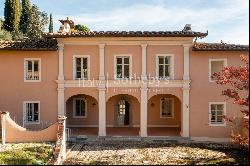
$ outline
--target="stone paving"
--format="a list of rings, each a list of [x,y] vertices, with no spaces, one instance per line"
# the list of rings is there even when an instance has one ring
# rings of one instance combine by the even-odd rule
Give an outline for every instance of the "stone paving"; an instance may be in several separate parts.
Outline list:
[[[72,164],[91,165],[89,164],[98,165],[141,165],[162,164],[166,165],[181,164],[248,164],[248,153],[235,149],[231,145],[221,144],[214,144],[208,143],[204,144],[188,143],[177,143],[169,141],[117,141],[111,140],[113,141],[84,141],[73,144],[71,149],[68,153],[65,162],[62,164],[68,165]]]

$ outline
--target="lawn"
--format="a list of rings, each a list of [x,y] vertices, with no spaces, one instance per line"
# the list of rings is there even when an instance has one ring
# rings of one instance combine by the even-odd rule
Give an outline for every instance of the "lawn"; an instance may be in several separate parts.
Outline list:
[[[208,165],[206,164],[212,165],[216,164],[217,165],[237,165],[239,164],[244,165],[248,165],[249,161],[248,156],[248,152],[242,150],[236,149],[231,146],[220,144],[201,144],[193,143],[183,144],[168,142],[142,142],[108,141],[104,142],[98,141],[100,142],[85,142],[79,143],[74,145],[71,151],[68,155],[64,163],[65,164],[104,165],[153,165],[157,164],[164,165]]]
[[[5,146],[1,145],[0,146],[0,165],[43,165],[47,164],[49,160],[53,157],[53,149],[55,145],[54,143],[24,143],[22,144],[6,144]]]

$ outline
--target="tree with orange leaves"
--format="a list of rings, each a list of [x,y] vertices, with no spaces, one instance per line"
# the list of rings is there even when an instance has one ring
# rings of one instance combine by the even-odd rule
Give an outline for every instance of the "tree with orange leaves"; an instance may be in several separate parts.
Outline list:
[[[216,83],[222,85],[228,85],[231,87],[227,89],[222,91],[222,95],[226,96],[229,99],[233,99],[233,103],[238,105],[241,107],[240,111],[242,112],[243,116],[243,120],[242,127],[246,129],[249,134],[249,121],[248,123],[249,115],[249,63],[249,56],[244,55],[240,55],[241,60],[244,64],[240,66],[234,66],[224,67],[221,72],[215,73],[213,74],[213,78],[217,79]],[[237,143],[244,147],[249,148],[249,137],[241,134],[231,134],[233,142]],[[230,123],[233,120],[229,117],[225,117]]]

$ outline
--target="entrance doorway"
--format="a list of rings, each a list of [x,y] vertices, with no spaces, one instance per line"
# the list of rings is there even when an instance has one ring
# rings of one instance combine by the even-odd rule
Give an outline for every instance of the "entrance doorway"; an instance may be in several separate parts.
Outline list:
[[[116,119],[116,123],[118,127],[121,126],[129,126],[130,124],[130,106],[129,102],[124,99],[121,99],[118,103],[116,107],[116,117],[115,115]]]

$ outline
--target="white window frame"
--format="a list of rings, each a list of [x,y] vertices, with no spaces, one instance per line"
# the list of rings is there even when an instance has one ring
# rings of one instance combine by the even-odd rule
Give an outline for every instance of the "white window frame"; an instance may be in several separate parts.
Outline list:
[[[219,104],[223,105],[223,115],[226,116],[226,102],[209,102],[209,110],[208,114],[209,112],[209,117],[208,122],[209,120],[209,126],[226,126],[226,122],[224,118],[223,119],[223,123],[217,123],[219,124],[213,123],[211,123],[211,105],[214,104]]]
[[[41,82],[41,69],[42,71],[41,62],[41,58],[24,58],[24,82]],[[27,74],[26,61],[38,61],[39,63],[38,62],[39,75],[39,79],[37,80],[28,80],[26,79],[27,77],[26,78]]]
[[[26,125],[40,124],[40,113],[41,115],[40,106],[40,101],[23,101],[23,124]],[[27,112],[26,114],[27,111],[26,108],[26,104],[27,104],[29,103],[33,104],[31,103],[38,103],[38,122],[28,122],[26,121],[27,117],[26,119]]]
[[[209,77],[208,75],[209,79],[209,82],[213,82],[211,83],[216,82],[216,80],[212,80],[211,77],[212,75],[211,70],[212,68],[211,63],[215,61],[223,61],[224,63],[224,67],[228,66],[227,65],[227,59],[225,58],[221,59],[209,59]]]
[[[85,98],[73,98],[73,118],[87,118],[87,99]],[[76,100],[84,100],[85,102],[85,116],[76,116]]]
[[[73,80],[80,80],[76,78],[76,58],[87,58],[87,64],[88,62],[87,66],[87,69],[88,73],[87,80],[91,79],[90,78],[90,55],[73,55]]]
[[[175,102],[174,98],[169,97],[171,98],[167,97],[161,97],[160,99],[160,118],[165,119],[174,119],[174,100]],[[162,107],[162,101],[161,100],[164,98],[168,100],[171,100],[172,102],[172,108],[171,112],[172,116],[170,117],[163,117],[162,114],[162,110],[163,112]]]
[[[117,72],[117,61],[116,59],[120,57],[129,57],[129,70],[130,74],[129,72],[129,78],[127,79],[131,79],[133,74],[132,73],[133,69],[132,71],[132,55],[130,54],[118,54],[114,55],[114,79],[117,80],[125,80],[128,78],[117,78],[117,74],[116,76]]]
[[[170,80],[174,80],[174,54],[156,54],[156,78],[159,79],[160,79],[159,76],[159,57],[163,56],[164,57],[169,56],[170,58]],[[164,80],[168,78],[164,78],[162,79],[161,77],[161,80]]]

